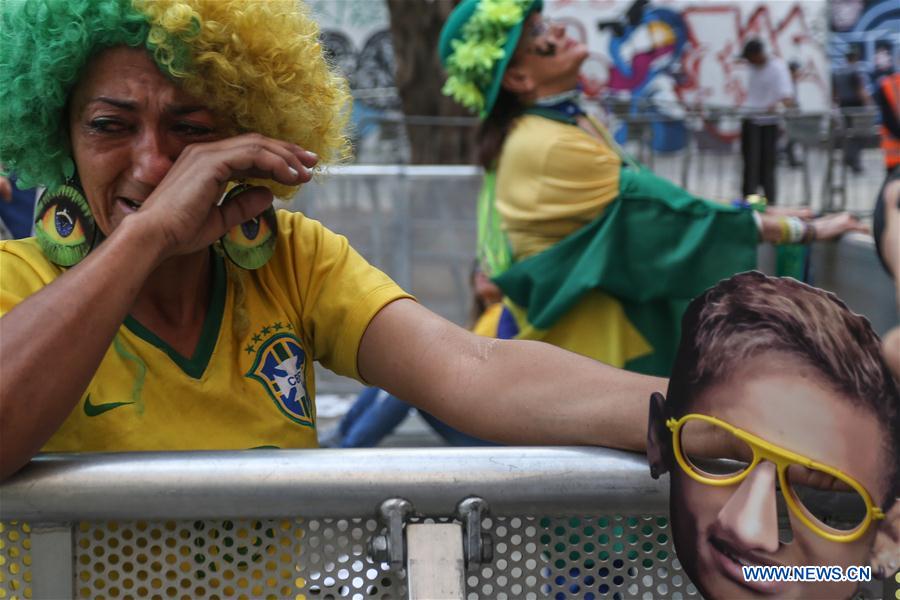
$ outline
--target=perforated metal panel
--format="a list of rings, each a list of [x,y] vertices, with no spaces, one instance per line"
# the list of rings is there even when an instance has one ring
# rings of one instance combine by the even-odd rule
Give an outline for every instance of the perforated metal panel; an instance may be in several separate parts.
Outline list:
[[[383,565],[376,565],[366,557],[366,543],[378,526],[374,520],[325,520],[240,520],[149,523],[80,523],[75,534],[76,558],[76,595],[81,598],[135,599],[152,598],[324,598],[396,598],[406,594],[402,582]]]
[[[697,590],[688,580],[674,554],[667,517],[658,516],[625,516],[618,515],[591,518],[539,519],[540,531],[541,557],[547,563],[541,568],[542,596],[558,599],[569,598],[600,599],[642,598],[646,600],[663,597],[678,600],[700,597]]]
[[[386,563],[375,563],[366,556],[368,541],[379,532],[378,523],[373,519],[360,519],[344,520],[325,519],[306,521],[306,537],[307,543],[302,552],[299,567],[308,581],[303,589],[309,598],[321,598],[325,600],[336,600],[340,598],[359,600],[374,598],[385,600],[406,597],[405,575],[401,572],[392,572]]]
[[[261,520],[80,523],[74,529],[76,597],[93,599],[194,598],[286,598],[383,600],[406,597],[405,574],[371,561],[366,555],[367,541],[381,529],[374,519],[291,520]],[[562,518],[496,517],[483,520],[484,531],[493,535],[494,562],[467,574],[467,599],[534,600],[541,598],[700,598],[674,558],[666,517],[603,516]],[[0,550],[3,577],[0,598],[29,597],[28,525],[6,523],[0,533],[4,545]]]
[[[30,527],[27,523],[14,522],[0,522],[0,599],[32,598],[31,585],[32,576],[31,569],[32,558],[31,553]]]
[[[77,598],[261,598],[265,597],[288,598],[295,596],[295,581],[299,576],[294,566],[304,532],[291,521],[213,521],[145,523],[79,523],[74,535],[76,554],[75,573]]]
[[[539,541],[540,530],[539,519],[532,517],[497,517],[483,519],[482,525],[485,532],[491,534],[493,539],[493,559],[492,563],[477,570],[477,574],[469,574],[467,578],[467,599],[494,598],[498,600],[533,600],[544,597],[540,589],[544,582],[540,570],[546,563],[546,557],[542,557],[542,547]]]
[[[689,583],[674,555],[670,538],[668,520],[664,517],[603,516],[599,517],[539,518],[497,518],[484,520],[485,529],[494,535],[494,562],[467,578],[468,600],[487,598],[506,600],[549,598],[561,599],[580,598],[588,600],[604,598],[699,598],[696,588]]]

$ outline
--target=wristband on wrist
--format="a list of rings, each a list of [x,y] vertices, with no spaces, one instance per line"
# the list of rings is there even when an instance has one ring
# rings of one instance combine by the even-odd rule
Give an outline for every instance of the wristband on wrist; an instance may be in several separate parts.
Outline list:
[[[789,243],[791,232],[789,223],[787,217],[778,217],[778,223],[780,231],[779,240],[778,238],[777,244],[784,244]]]
[[[814,223],[810,222],[803,222],[806,228],[804,232],[802,243],[805,244],[809,244],[817,239],[817,232]]]
[[[790,237],[788,243],[793,244],[798,244],[803,242],[807,232],[807,226],[803,220],[797,217],[788,217],[788,221],[790,232]]]
[[[780,235],[777,244],[795,244],[806,243],[811,240],[814,233],[809,224],[797,217],[779,217],[778,222],[780,230]]]

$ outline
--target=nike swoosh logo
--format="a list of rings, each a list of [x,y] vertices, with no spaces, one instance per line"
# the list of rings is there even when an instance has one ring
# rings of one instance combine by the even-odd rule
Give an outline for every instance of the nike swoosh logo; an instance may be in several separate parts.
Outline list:
[[[134,402],[114,402],[98,404],[92,404],[90,400],[90,393],[86,398],[83,407],[84,413],[89,417],[96,417],[110,410],[117,408],[121,406],[134,404]]]

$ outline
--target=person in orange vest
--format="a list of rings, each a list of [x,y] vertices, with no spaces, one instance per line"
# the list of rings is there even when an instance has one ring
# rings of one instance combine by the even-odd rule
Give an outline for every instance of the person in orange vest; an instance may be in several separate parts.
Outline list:
[[[900,165],[900,73],[895,72],[882,78],[874,97],[880,110],[882,122],[881,131],[881,147],[883,152],[886,170],[888,174]]]

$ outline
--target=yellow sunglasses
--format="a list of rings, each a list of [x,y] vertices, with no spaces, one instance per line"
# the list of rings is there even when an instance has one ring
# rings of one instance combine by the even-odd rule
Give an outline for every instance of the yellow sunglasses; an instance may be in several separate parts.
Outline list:
[[[666,425],[672,431],[674,457],[684,472],[699,483],[715,486],[729,486],[739,484],[761,461],[766,460],[776,465],[780,487],[790,510],[810,529],[826,539],[837,542],[852,542],[863,536],[873,521],[885,518],[883,511],[873,503],[871,496],[861,484],[843,472],[771,443],[714,417],[700,414],[688,414],[678,419],[668,419]],[[842,517],[838,520],[831,516],[838,511]]]

